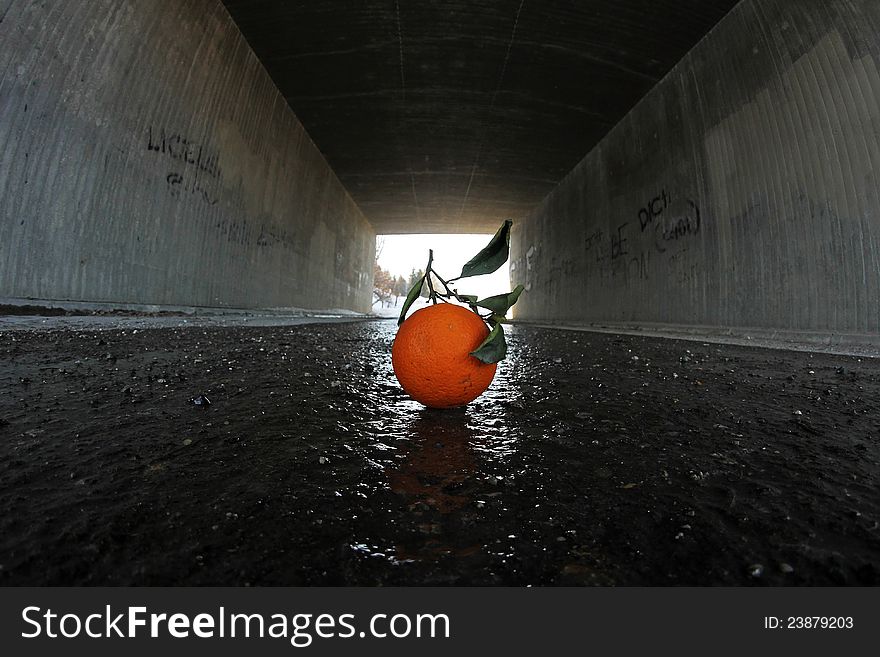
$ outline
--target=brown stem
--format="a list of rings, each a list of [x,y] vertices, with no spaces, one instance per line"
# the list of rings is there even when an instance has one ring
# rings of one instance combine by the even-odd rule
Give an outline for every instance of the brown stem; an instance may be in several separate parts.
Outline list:
[[[458,296],[455,292],[451,290],[447,282],[442,277],[435,273],[436,278],[441,282],[446,290],[447,295],[452,295],[458,297]]]
[[[449,283],[459,279],[451,279],[451,281],[446,281],[438,274],[432,271],[433,251],[429,249],[429,260],[425,276],[428,283],[429,291],[429,295],[432,302],[436,304],[438,298],[446,302],[447,299],[454,298],[460,303],[466,304],[485,321],[486,317],[481,316],[477,308],[476,304],[458,294],[457,290],[451,289]],[[446,291],[446,294],[442,294],[434,289],[431,278],[431,274],[442,284]],[[487,317],[492,316],[490,313]]]
[[[433,250],[429,248],[429,258],[428,263],[426,268],[425,277],[429,290],[429,297],[433,305],[437,303],[437,293],[435,292],[431,278],[433,257]]]

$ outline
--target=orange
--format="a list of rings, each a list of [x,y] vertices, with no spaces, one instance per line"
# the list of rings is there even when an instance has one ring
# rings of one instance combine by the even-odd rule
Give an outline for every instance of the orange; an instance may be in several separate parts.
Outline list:
[[[496,364],[485,364],[471,354],[489,334],[489,329],[477,314],[461,306],[441,302],[418,310],[405,320],[399,329],[392,348],[392,364],[396,377],[409,396],[428,407],[441,408],[465,405],[477,397],[489,387],[496,370]]]

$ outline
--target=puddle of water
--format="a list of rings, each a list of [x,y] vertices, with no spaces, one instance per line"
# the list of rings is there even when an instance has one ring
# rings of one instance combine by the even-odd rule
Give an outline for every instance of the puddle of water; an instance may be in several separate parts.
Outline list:
[[[498,487],[508,469],[505,462],[516,451],[518,431],[509,420],[510,387],[507,373],[516,356],[512,354],[499,368],[492,386],[480,399],[465,407],[439,410],[427,408],[407,398],[397,383],[390,361],[390,347],[397,327],[391,321],[373,324],[369,352],[373,372],[371,384],[360,389],[358,400],[372,419],[351,425],[352,432],[345,437],[372,466],[381,469],[381,476],[356,482],[352,479],[348,486],[367,483],[369,502],[379,504],[388,523],[384,526],[363,528],[373,539],[360,538],[351,542],[351,550],[361,558],[374,559],[378,556],[395,565],[420,561],[433,561],[449,556],[460,558],[470,557],[485,549],[484,543],[473,541],[464,526],[475,521],[491,500],[496,502],[501,494]]]
[[[154,583],[280,583],[342,585],[751,583],[746,567],[766,557],[767,538],[786,522],[777,557],[825,585],[840,580],[817,557],[782,554],[804,527],[840,550],[860,550],[846,566],[847,581],[872,584],[877,550],[872,538],[852,543],[857,530],[868,536],[877,513],[869,468],[876,460],[872,434],[878,376],[874,364],[826,357],[603,335],[586,335],[516,326],[509,333],[510,350],[488,392],[464,408],[432,411],[407,398],[393,375],[390,354],[396,327],[392,320],[263,329],[203,328],[6,334],[0,379],[5,388],[0,427],[9,437],[0,464],[0,476],[14,493],[0,513],[0,552],[5,552],[3,578],[16,583],[71,583],[70,572],[85,573],[77,582]],[[797,513],[784,494],[768,497],[766,490],[793,491],[813,504]],[[842,534],[833,511],[844,504],[856,514]],[[763,578],[778,585],[791,582],[768,568]],[[205,394],[214,403],[196,408],[189,400]],[[846,500],[828,497],[829,484],[846,492]],[[22,531],[21,517],[39,524],[39,531]],[[115,556],[96,564],[95,549]]]

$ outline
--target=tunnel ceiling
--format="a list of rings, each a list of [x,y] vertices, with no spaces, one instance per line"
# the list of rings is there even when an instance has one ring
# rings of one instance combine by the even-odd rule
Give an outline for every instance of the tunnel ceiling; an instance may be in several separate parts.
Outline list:
[[[733,6],[734,0],[232,0],[222,0],[270,75],[377,233],[492,232],[504,218],[522,218]]]

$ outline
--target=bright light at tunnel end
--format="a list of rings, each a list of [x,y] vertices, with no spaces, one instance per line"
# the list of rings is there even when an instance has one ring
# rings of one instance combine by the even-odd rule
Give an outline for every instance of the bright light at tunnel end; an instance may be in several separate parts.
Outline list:
[[[409,234],[405,235],[378,235],[376,239],[377,264],[395,277],[400,276],[407,280],[413,270],[423,270],[427,264],[429,248],[434,250],[434,260],[433,267],[441,276],[453,278],[458,276],[463,265],[482,249],[492,239],[492,234]],[[482,298],[507,292],[512,289],[510,280],[509,260],[501,268],[491,274],[469,278],[458,282],[457,286],[459,293],[476,295]]]

